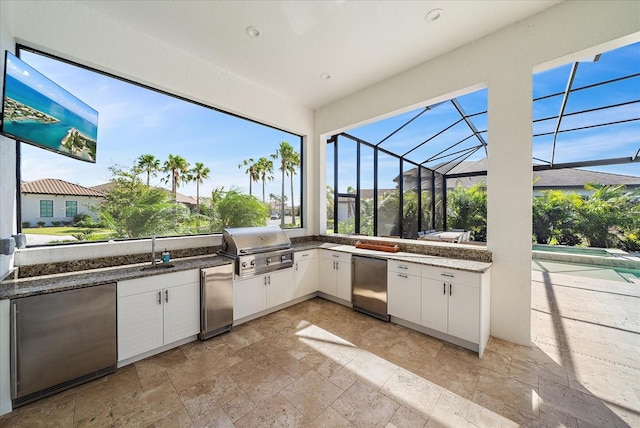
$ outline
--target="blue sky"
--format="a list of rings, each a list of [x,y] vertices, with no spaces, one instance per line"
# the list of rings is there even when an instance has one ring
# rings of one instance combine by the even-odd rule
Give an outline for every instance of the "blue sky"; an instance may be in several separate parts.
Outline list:
[[[45,177],[58,178],[87,186],[101,184],[109,180],[108,166],[115,165],[130,166],[140,154],[152,153],[163,162],[169,154],[183,156],[189,163],[201,162],[211,169],[210,178],[201,187],[201,195],[208,195],[214,187],[224,186],[227,190],[233,185],[248,193],[248,176],[238,166],[244,159],[266,157],[273,153],[281,141],[287,141],[297,148],[300,137],[228,115],[76,67],[23,51],[22,59],[99,112],[98,149],[96,164],[88,164],[22,144],[22,179],[28,181]],[[555,162],[563,162],[631,156],[640,148],[640,120],[630,123],[562,134],[558,138]],[[580,62],[574,88],[625,75],[640,72],[640,42],[614,51],[604,53],[598,62]],[[398,153],[404,153],[460,118],[450,102],[439,104],[382,144],[385,148]],[[566,113],[603,105],[640,99],[640,76],[602,88],[577,92],[570,97]],[[564,119],[562,129],[615,120],[640,117],[640,102],[618,108]],[[470,134],[465,124],[458,124],[407,156],[411,160],[422,161]],[[348,131],[353,135],[376,144],[419,111],[414,111]],[[570,64],[534,75],[534,97],[565,90]],[[481,90],[458,98],[467,114],[486,111],[487,91]],[[562,97],[534,103],[534,119],[557,115]],[[391,187],[398,170],[398,163],[392,158],[386,157],[379,162],[383,172],[381,187]],[[550,160],[552,137],[535,137],[533,141],[533,156]],[[592,168],[599,171],[640,176],[640,163]],[[342,178],[339,191],[346,191],[346,185],[355,185],[355,169],[341,164],[339,174]],[[280,172],[275,170],[275,180],[268,183],[266,193],[280,194]],[[487,114],[482,114],[471,119],[479,130],[487,130]],[[555,120],[534,125],[534,133],[554,130]],[[371,153],[363,153],[363,169],[370,177],[373,163]],[[341,146],[341,159],[355,158],[355,145],[348,147]],[[195,196],[195,183],[179,187],[179,193]],[[479,144],[475,138],[470,138],[452,150],[460,150]],[[261,198],[261,183],[254,183],[254,194]],[[362,188],[373,187],[371,178],[362,180]],[[473,155],[470,160],[485,157],[483,149]],[[156,185],[161,185],[159,176],[151,181]],[[296,178],[296,193],[300,183]],[[285,184],[288,194],[289,180]]]

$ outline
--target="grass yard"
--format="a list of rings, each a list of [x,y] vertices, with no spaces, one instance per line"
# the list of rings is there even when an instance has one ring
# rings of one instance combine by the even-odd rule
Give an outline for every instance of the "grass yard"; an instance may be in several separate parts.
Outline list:
[[[79,233],[84,233],[89,229],[93,235],[107,235],[112,233],[111,229],[105,228],[89,228],[66,226],[61,227],[53,227],[31,228],[23,228],[22,233],[26,234],[45,235],[49,235],[62,236],[71,235]]]

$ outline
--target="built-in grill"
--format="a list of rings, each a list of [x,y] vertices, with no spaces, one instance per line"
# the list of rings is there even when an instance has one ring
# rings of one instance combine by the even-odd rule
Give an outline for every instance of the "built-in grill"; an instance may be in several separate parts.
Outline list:
[[[286,233],[278,227],[247,227],[245,228],[229,228],[223,230],[223,245],[222,254],[235,259],[235,273],[241,277],[256,275],[290,267],[293,265],[293,251],[290,240]]]

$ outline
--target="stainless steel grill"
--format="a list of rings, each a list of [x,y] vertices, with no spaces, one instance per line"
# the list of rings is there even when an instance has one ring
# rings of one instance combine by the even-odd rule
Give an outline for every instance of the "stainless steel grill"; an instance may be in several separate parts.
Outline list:
[[[222,254],[235,259],[235,273],[241,277],[256,275],[290,267],[293,265],[293,251],[290,240],[284,231],[277,227],[247,227],[245,228],[229,228],[223,230],[223,247]]]

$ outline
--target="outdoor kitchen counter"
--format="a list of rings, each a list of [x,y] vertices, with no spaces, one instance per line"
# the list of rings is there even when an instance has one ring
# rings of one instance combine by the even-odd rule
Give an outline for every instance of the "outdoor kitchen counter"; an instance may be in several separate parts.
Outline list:
[[[309,241],[293,244],[292,247],[295,251],[303,251],[313,249],[325,249],[353,254],[393,260],[397,260],[442,268],[459,270],[477,273],[485,273],[491,266],[491,262],[485,262],[445,257],[406,252],[396,252],[396,253],[358,248],[353,245],[349,245],[317,241]]]
[[[7,279],[0,282],[0,299],[9,299],[56,292],[80,288],[102,285],[119,281],[194,269],[213,267],[233,263],[231,259],[223,256],[213,255],[189,257],[179,259],[172,259],[170,263],[173,267],[169,268],[141,269],[145,267],[150,267],[150,262],[105,268],[94,269],[69,273],[49,275],[19,279]]]

